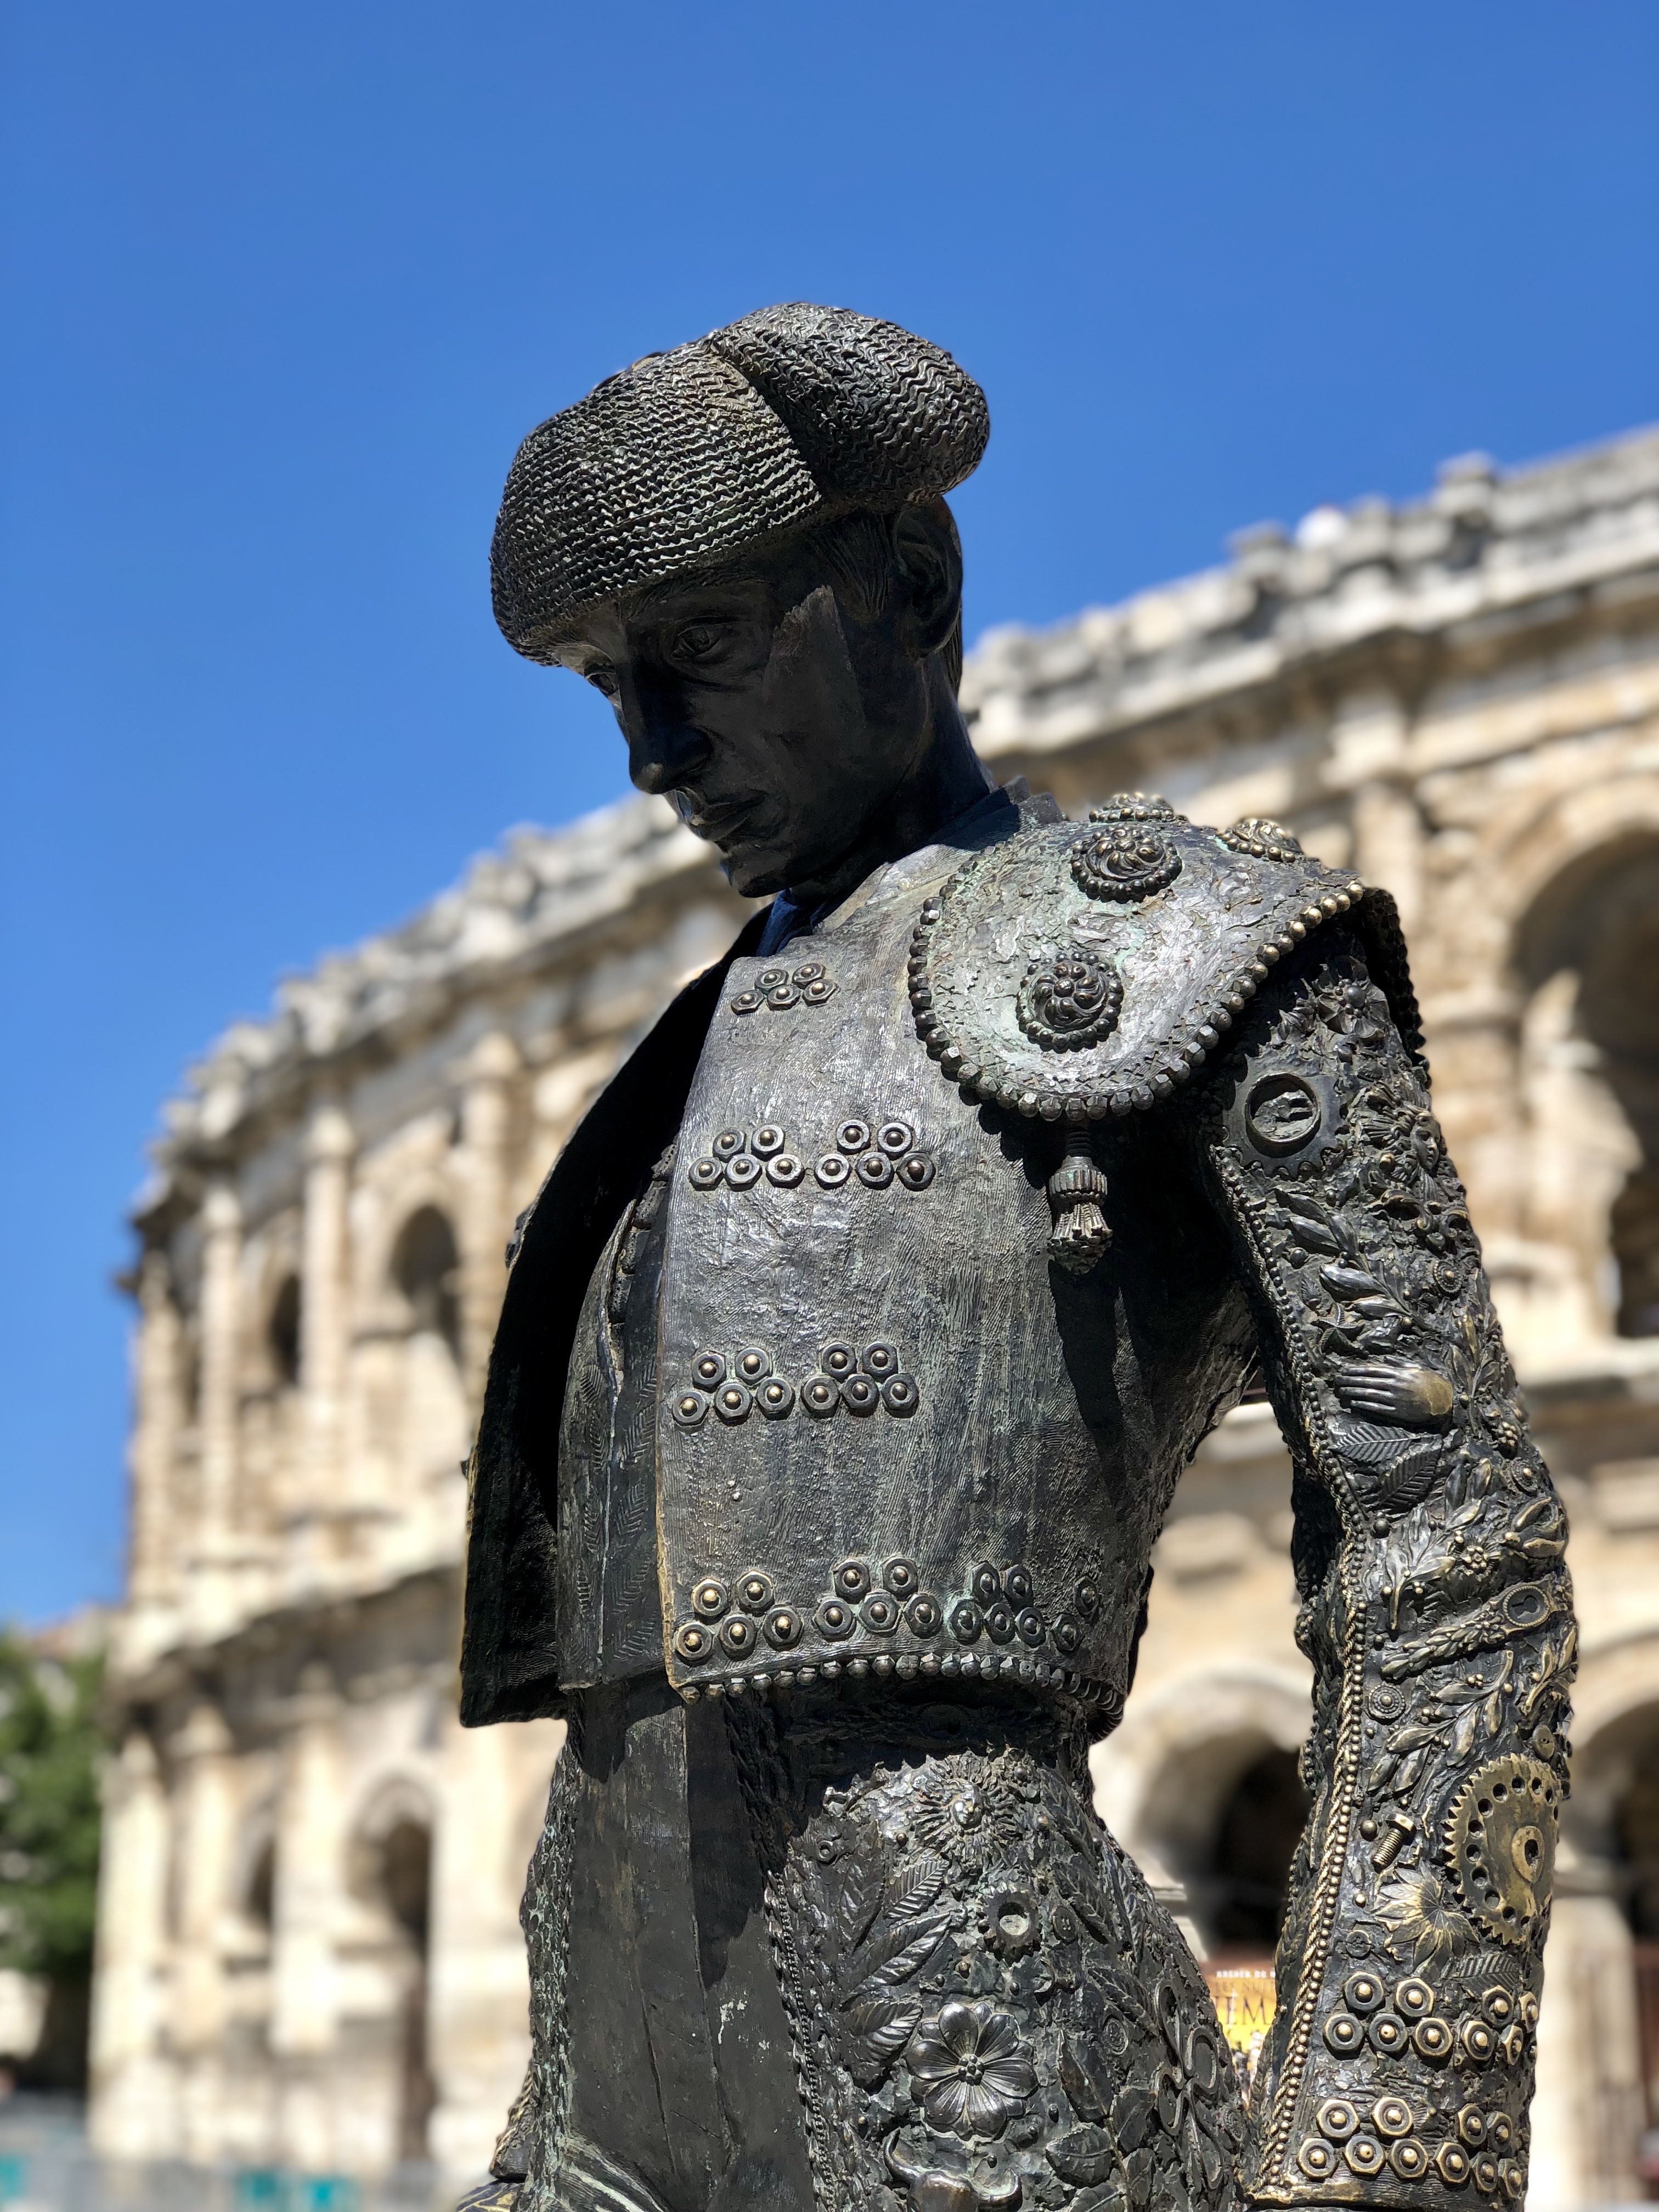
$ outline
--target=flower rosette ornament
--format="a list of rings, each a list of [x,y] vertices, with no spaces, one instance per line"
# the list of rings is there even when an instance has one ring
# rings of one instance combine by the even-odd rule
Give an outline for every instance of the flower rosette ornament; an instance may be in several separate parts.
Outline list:
[[[941,2131],[994,2138],[1024,2109],[1024,2100],[1036,2090],[1037,2075],[1023,2050],[1016,2021],[988,2003],[950,2000],[915,2028],[904,2055],[914,2087],[920,2091],[927,2123]]]

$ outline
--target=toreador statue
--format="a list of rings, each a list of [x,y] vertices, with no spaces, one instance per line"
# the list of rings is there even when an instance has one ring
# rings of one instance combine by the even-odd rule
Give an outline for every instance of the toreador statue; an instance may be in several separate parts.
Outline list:
[[[1271,820],[1210,829],[1137,792],[1074,823],[1020,787],[994,789],[959,717],[960,549],[944,495],[975,466],[989,432],[982,393],[945,353],[883,321],[794,304],[640,362],[530,434],[508,476],[492,556],[496,617],[518,651],[580,674],[611,699],[638,787],[666,796],[764,911],[664,1015],[579,1127],[517,1236],[473,1470],[462,1714],[470,1725],[559,1713],[570,1722],[523,1909],[532,1962],[533,2063],[477,2205],[534,2212],[1152,2211],[1254,2203],[1491,2206],[1519,2199],[1574,1646],[1563,1513],[1528,1436],[1460,1187],[1435,1122],[1401,938],[1389,896],[1315,863]],[[1247,2112],[1201,1978],[1170,1919],[1091,1808],[1087,1750],[1121,1715],[1148,1601],[1149,1555],[1181,1468],[1259,1369],[1293,1455],[1299,1639],[1317,1684],[1274,2027]]]

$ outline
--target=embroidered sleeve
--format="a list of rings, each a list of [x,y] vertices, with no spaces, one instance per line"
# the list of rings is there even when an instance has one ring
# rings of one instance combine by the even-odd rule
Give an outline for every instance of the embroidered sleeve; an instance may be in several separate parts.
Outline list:
[[[1266,2203],[1492,2203],[1523,2195],[1538,2001],[1575,1653],[1564,1513],[1535,1449],[1494,1316],[1464,1197],[1430,1105],[1426,1079],[1346,925],[1273,982],[1237,1029],[1235,1050],[1192,1103],[1205,1175],[1231,1227],[1255,1304],[1270,1393],[1293,1459],[1299,1643],[1316,1670],[1315,1721],[1302,1765],[1312,1808],[1295,1862],[1278,1967],[1279,2008],[1253,2101],[1245,2193]]]

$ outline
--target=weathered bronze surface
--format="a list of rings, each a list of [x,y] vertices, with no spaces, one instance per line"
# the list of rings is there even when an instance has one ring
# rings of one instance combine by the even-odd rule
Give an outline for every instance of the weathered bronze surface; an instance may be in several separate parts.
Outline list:
[[[1404,952],[1389,897],[1312,862],[1269,820],[1208,830],[1135,793],[1073,824],[1048,802],[990,790],[955,708],[961,569],[942,495],[978,458],[983,404],[954,363],[900,331],[819,309],[781,309],[635,369],[526,441],[496,539],[496,607],[520,649],[580,671],[614,700],[636,783],[668,794],[745,891],[777,897],[651,1033],[578,1131],[519,1235],[474,1468],[463,1715],[470,1723],[562,1712],[571,1724],[526,1898],[535,2055],[479,2207],[879,2212],[1146,2212],[1258,2203],[1495,2203],[1522,2194],[1534,2030],[1575,1647],[1561,1510],[1528,1435],[1459,1186],[1434,1120]],[[1181,1468],[1260,1364],[1293,1456],[1300,1638],[1317,1686],[1276,2019],[1248,2114],[1203,1984],[1173,1925],[1090,1808],[1086,1750],[1121,1714],[1145,1620],[1151,1551]]]

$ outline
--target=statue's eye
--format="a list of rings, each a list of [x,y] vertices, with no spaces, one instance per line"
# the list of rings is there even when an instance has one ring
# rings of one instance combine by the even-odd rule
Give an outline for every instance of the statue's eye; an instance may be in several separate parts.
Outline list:
[[[598,662],[584,672],[586,680],[610,699],[617,696],[618,686],[616,671],[610,664]]]
[[[720,632],[715,627],[704,623],[691,623],[682,629],[676,638],[676,650],[682,657],[694,660],[705,658],[714,652],[720,641]]]

